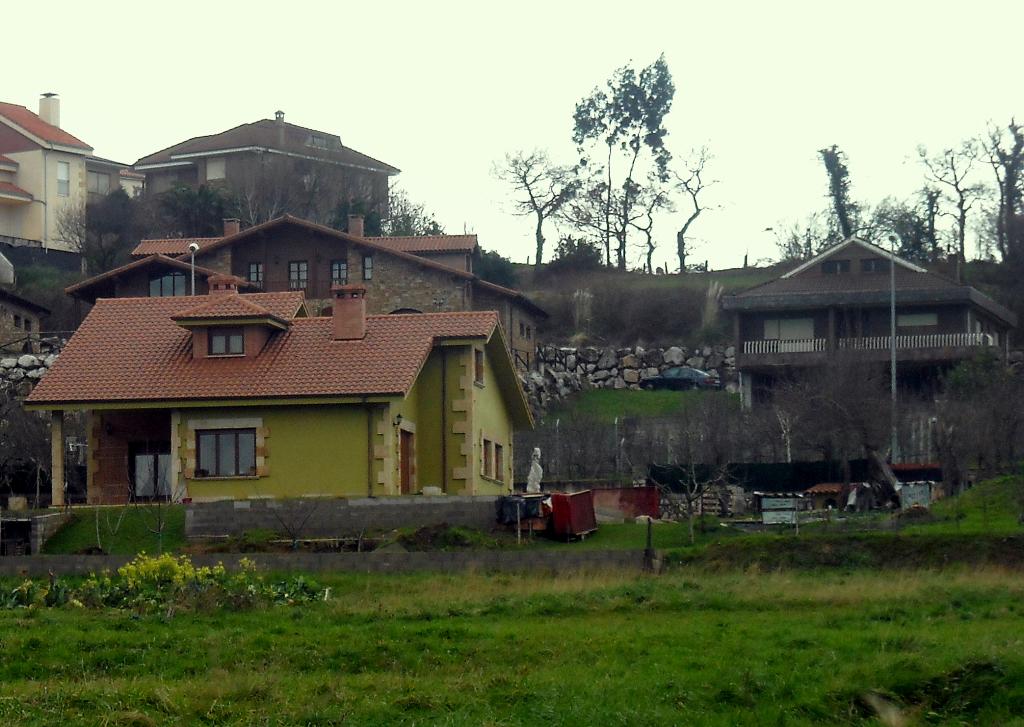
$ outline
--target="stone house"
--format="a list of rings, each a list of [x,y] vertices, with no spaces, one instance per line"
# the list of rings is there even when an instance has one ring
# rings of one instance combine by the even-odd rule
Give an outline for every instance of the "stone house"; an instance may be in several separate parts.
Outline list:
[[[0,350],[26,352],[37,350],[37,345],[32,339],[37,338],[41,328],[42,319],[50,313],[48,309],[13,293],[0,286]]]
[[[264,292],[303,291],[307,307],[314,313],[328,312],[332,305],[331,292],[332,285],[358,282],[367,288],[367,308],[373,314],[496,310],[515,363],[525,369],[534,364],[537,325],[547,314],[520,292],[485,281],[471,272],[471,258],[476,249],[476,236],[432,236],[426,239],[362,237],[362,217],[352,216],[347,233],[286,215],[241,231],[237,220],[225,220],[225,234],[221,237],[144,240],[132,251],[142,261],[159,255],[159,264],[149,269],[136,261],[68,288],[67,293],[89,304],[99,298],[146,294],[148,282],[162,275],[168,259],[175,258],[182,272],[190,262],[189,244],[199,246],[194,258],[201,276],[214,272],[231,275]],[[184,295],[181,286],[155,290],[148,295]]]
[[[828,365],[840,358],[885,365],[890,361],[891,287],[895,287],[897,370],[901,386],[912,387],[938,380],[943,372],[985,350],[1004,356],[1009,350],[1011,332],[1017,323],[1014,313],[969,285],[955,282],[858,238],[851,238],[800,264],[776,279],[723,299],[723,308],[734,315],[736,362],[745,403],[768,398],[776,383],[810,368]]]
[[[413,494],[432,488],[450,494],[494,496],[512,488],[512,431],[533,426],[497,316],[493,311],[366,315],[367,290],[359,284],[334,285],[331,312],[324,316],[310,316],[303,290],[240,294],[234,276],[211,276],[208,295],[99,299],[50,370],[26,400],[28,409],[52,412],[53,482],[62,482],[63,411],[85,411],[88,442],[88,502],[110,504],[157,497],[191,501],[318,496],[356,497]],[[59,485],[52,494],[56,505],[62,501]]]

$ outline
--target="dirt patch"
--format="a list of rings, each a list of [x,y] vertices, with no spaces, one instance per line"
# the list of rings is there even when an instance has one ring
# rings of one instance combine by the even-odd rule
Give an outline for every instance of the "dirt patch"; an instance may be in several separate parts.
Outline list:
[[[399,531],[396,542],[409,551],[445,551],[467,549],[491,549],[500,547],[498,540],[483,532],[463,527],[455,527],[444,524],[426,526],[410,531]]]

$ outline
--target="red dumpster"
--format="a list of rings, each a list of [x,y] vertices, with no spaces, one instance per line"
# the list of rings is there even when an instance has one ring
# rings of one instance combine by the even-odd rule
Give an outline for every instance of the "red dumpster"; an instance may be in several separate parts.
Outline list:
[[[552,521],[553,530],[556,536],[571,537],[581,537],[597,530],[597,525],[594,507],[593,492],[588,490],[572,493],[555,493],[551,495]]]

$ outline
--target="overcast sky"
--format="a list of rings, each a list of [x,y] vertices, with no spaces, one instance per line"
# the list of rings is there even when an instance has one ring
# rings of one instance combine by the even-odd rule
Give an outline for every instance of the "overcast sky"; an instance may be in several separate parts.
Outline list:
[[[209,134],[285,111],[287,121],[339,134],[344,144],[403,169],[396,181],[435,212],[448,232],[476,231],[483,246],[522,261],[532,253],[532,224],[509,214],[506,189],[490,175],[491,165],[511,149],[540,147],[566,162],[576,158],[570,130],[575,103],[627,61],[646,66],[664,51],[677,87],[666,144],[677,157],[706,142],[716,157],[709,171],[719,182],[707,195],[720,208],[701,219],[693,231],[705,242],[694,256],[722,269],[775,253],[774,238],[765,228],[801,218],[822,206],[826,179],[815,150],[836,143],[848,154],[854,195],[871,203],[889,194],[910,195],[922,180],[914,149],[921,143],[938,149],[979,133],[990,119],[1005,124],[1014,113],[1023,114],[1018,36],[1024,17],[1022,2],[892,2],[825,3],[545,2],[486,3],[412,2],[187,2],[50,2],[46,14],[23,2],[5,8],[5,55],[11,61],[0,87],[0,99],[36,109],[39,92],[56,91],[62,98],[62,126],[94,147],[96,154],[127,162],[193,136]],[[676,220],[660,220],[658,265],[671,258]]]

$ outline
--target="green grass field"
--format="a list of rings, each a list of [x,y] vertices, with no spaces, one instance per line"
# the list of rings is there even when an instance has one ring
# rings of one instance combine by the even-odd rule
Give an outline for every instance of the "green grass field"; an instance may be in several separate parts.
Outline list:
[[[906,573],[710,574],[688,569],[658,578],[609,572],[571,577],[458,575],[356,576],[330,578],[331,599],[308,607],[177,615],[171,619],[69,609],[0,611],[0,723],[15,725],[367,724],[374,725],[655,725],[876,724],[871,702],[899,710],[904,720],[887,724],[1024,724],[1024,655],[1021,626],[1024,585],[1018,574],[991,570]]]
[[[723,392],[659,390],[655,391],[637,390],[592,389],[578,393],[562,402],[545,415],[544,421],[549,423],[558,418],[577,418],[611,424],[615,418],[642,417],[662,417],[675,415],[685,411],[702,397],[714,396],[728,398],[738,402],[738,396]]]
[[[73,509],[73,521],[59,531],[45,544],[43,552],[47,554],[65,554],[81,552],[98,547],[111,555],[133,555],[142,551],[152,554],[157,553],[161,545],[161,539],[154,531],[159,530],[159,513],[155,506],[93,508],[77,507]],[[164,520],[162,543],[163,552],[175,552],[185,544],[184,507],[172,504],[161,509]]]

